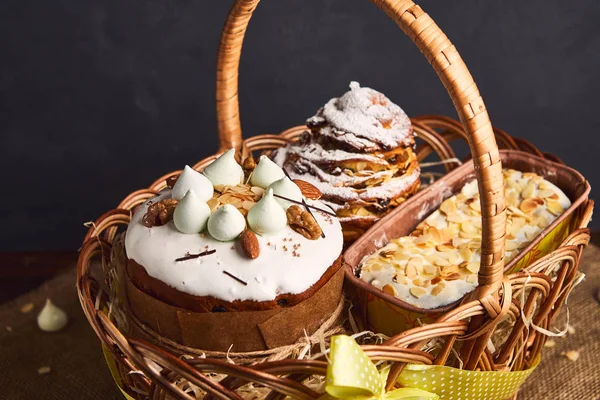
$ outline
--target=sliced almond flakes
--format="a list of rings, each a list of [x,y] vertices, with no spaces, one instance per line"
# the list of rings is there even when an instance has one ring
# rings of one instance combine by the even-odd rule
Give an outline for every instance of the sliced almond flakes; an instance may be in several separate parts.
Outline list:
[[[410,294],[415,297],[418,298],[419,298],[426,294],[426,290],[420,287],[413,287],[409,289]]]
[[[382,289],[384,293],[394,296],[397,296],[398,293],[397,292],[393,285],[387,284],[385,285],[384,285]]]
[[[442,292],[445,287],[445,285],[443,282],[439,282],[432,290],[431,293],[433,296],[437,296],[438,295]]]

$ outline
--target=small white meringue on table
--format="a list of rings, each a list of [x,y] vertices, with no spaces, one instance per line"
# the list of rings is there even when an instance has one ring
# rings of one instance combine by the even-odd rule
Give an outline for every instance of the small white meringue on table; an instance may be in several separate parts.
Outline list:
[[[47,299],[44,307],[38,315],[37,319],[37,323],[39,327],[42,331],[49,332],[56,332],[61,330],[67,325],[68,319],[67,314],[61,309],[53,304],[50,299]]]

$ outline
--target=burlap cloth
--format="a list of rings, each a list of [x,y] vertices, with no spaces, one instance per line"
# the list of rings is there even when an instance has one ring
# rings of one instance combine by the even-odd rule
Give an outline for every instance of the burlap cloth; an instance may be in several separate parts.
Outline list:
[[[46,283],[42,287],[0,307],[0,399],[118,399],[122,398],[112,379],[103,357],[99,342],[81,310],[75,288],[75,271],[73,270]],[[600,399],[600,369],[597,358],[600,353],[600,304],[595,298],[600,282],[600,249],[591,245],[585,252],[580,268],[587,274],[586,280],[579,285],[569,299],[571,322],[576,331],[563,339],[557,337],[555,348],[545,348],[542,363],[532,375],[520,393],[519,399],[535,400],[552,399],[570,399],[583,400]],[[70,320],[68,327],[61,332],[52,334],[40,332],[36,324],[36,316],[48,296],[68,313]],[[573,363],[560,354],[571,350],[579,350],[580,358]],[[27,314],[20,311],[21,307],[29,303],[35,304],[35,309]],[[50,373],[40,375],[37,370],[42,367],[50,367]]]

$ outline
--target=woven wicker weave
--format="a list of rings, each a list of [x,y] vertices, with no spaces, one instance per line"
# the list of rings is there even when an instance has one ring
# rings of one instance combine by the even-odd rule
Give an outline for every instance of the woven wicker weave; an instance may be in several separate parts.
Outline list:
[[[427,116],[413,119],[414,130],[423,143],[416,149],[420,161],[435,151],[441,160],[456,157],[448,142],[458,138],[467,139],[476,168],[482,205],[483,230],[481,263],[478,288],[467,302],[446,314],[435,323],[401,333],[380,345],[367,345],[362,348],[373,360],[386,360],[394,363],[387,384],[391,388],[406,363],[445,364],[457,339],[464,340],[461,355],[467,369],[498,370],[505,368],[510,359],[513,370],[526,369],[539,354],[547,337],[525,326],[520,317],[522,311],[539,327],[550,328],[573,284],[581,252],[589,240],[589,232],[585,228],[591,216],[592,202],[586,202],[579,210],[577,229],[555,251],[532,264],[525,271],[507,276],[503,275],[504,254],[505,212],[501,166],[498,148],[519,149],[557,161],[556,157],[543,154],[528,142],[514,138],[492,127],[483,101],[467,68],[453,45],[429,16],[410,0],[372,0],[375,4],[388,14],[419,48],[434,68],[453,101],[462,123],[445,117]],[[161,399],[167,395],[177,398],[191,398],[183,390],[186,381],[219,398],[239,399],[236,389],[248,382],[255,382],[273,390],[268,398],[314,398],[321,395],[302,383],[308,375],[325,375],[327,360],[288,360],[260,363],[251,367],[230,364],[223,360],[210,358],[181,358],[153,344],[125,336],[109,318],[107,308],[110,300],[106,294],[114,283],[114,277],[106,277],[106,263],[91,263],[96,258],[109,259],[112,245],[120,228],[126,226],[134,209],[165,186],[165,178],[181,172],[177,171],[159,178],[148,188],[131,193],[117,208],[101,216],[86,235],[79,259],[77,288],[82,306],[91,325],[105,347],[114,359],[125,390],[135,397]],[[298,137],[305,127],[295,127],[277,135],[260,135],[242,141],[238,101],[238,68],[245,31],[259,0],[236,0],[225,25],[218,54],[217,83],[217,112],[221,151],[236,146],[243,157],[250,152],[267,151],[283,146]],[[508,341],[493,355],[485,348],[498,323],[508,315],[514,321]],[[420,349],[432,338],[444,339],[442,350],[434,356]],[[522,291],[526,281],[529,288],[524,305],[515,300],[513,294]],[[206,377],[207,373],[225,374],[229,377],[219,382]],[[195,164],[194,169],[201,170],[217,156],[212,156]],[[547,272],[556,266],[554,282]],[[453,164],[446,164],[447,171]]]

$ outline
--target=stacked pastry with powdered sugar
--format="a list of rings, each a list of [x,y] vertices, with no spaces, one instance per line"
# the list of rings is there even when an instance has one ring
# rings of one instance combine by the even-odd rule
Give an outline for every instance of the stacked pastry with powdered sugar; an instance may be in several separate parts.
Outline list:
[[[285,169],[291,177],[309,182],[318,188],[322,194],[321,200],[330,206],[336,213],[341,221],[346,242],[356,239],[387,211],[403,202],[418,189],[420,171],[414,150],[415,143],[411,122],[403,110],[382,94],[370,88],[362,87],[356,82],[351,82],[349,91],[340,97],[331,99],[306,123],[311,132],[306,132],[298,142],[277,150],[273,160]]]

